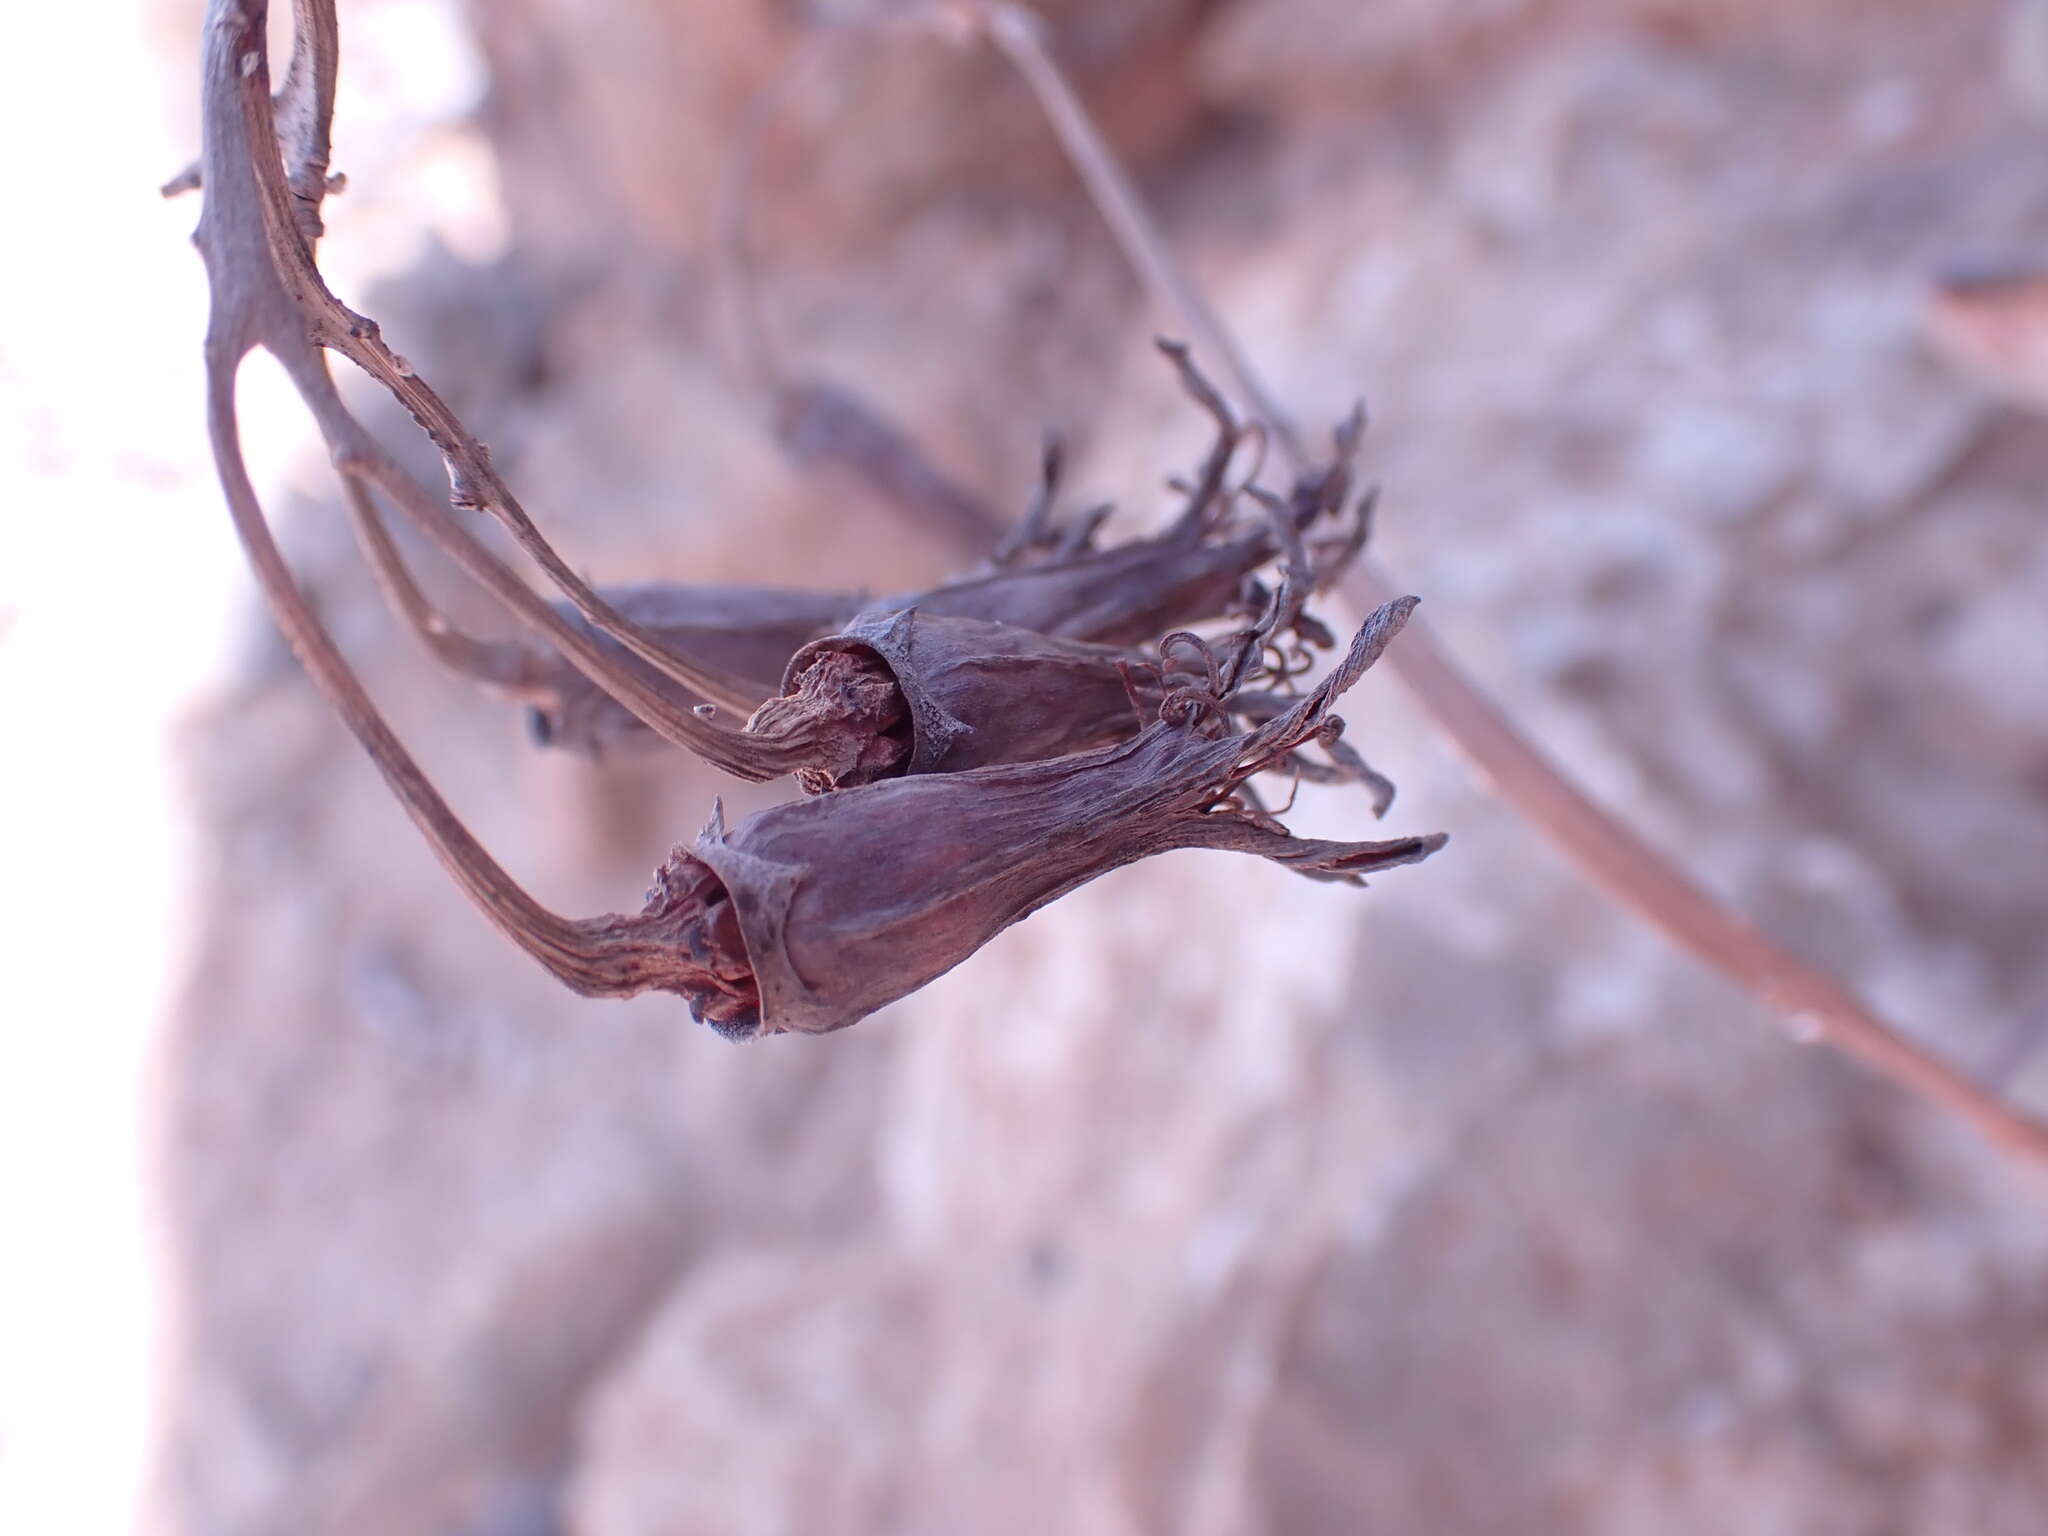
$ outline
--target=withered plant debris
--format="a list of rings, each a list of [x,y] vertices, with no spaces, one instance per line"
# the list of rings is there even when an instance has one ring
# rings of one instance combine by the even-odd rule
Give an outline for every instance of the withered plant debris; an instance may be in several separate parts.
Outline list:
[[[1333,643],[1326,629],[1303,611],[1310,590],[1357,554],[1371,498],[1357,504],[1353,529],[1330,541],[1333,552],[1320,567],[1310,557],[1301,530],[1333,522],[1346,505],[1364,418],[1357,413],[1338,431],[1334,467],[1302,484],[1288,502],[1249,487],[1226,492],[1223,479],[1243,434],[1179,347],[1168,346],[1185,382],[1213,412],[1222,430],[1185,509],[1165,535],[1098,553],[1090,545],[1099,516],[1081,517],[1078,536],[1058,534],[1050,516],[1060,466],[1056,448],[1048,448],[1041,488],[1025,521],[994,555],[994,574],[899,600],[907,606],[867,612],[837,633],[811,642],[792,658],[781,696],[760,706],[746,728],[786,749],[817,755],[796,776],[810,794],[853,787],[888,777],[1046,760],[1128,740],[1168,707],[1190,699],[1260,724],[1291,703],[1285,693],[1247,691],[1243,684],[1253,670],[1283,691],[1312,663],[1306,647]],[[1068,629],[1094,629],[1105,614],[1113,633],[1149,614],[1157,627],[1216,617],[1234,609],[1258,620],[1225,639],[1223,660],[1203,638],[1178,628],[1159,639],[1157,655],[1069,636]],[[1352,781],[1368,786],[1382,815],[1392,787],[1333,737],[1326,736],[1327,763],[1292,757],[1289,765],[1322,782]],[[964,591],[1029,596],[1051,615],[1040,627],[947,611],[947,600]],[[1264,527],[1213,541],[1242,494],[1262,509]],[[1279,551],[1285,560],[1279,591],[1269,593],[1253,574]],[[1220,568],[1206,557],[1220,548],[1230,556]]]
[[[1337,431],[1331,465],[1299,483],[1285,502],[1256,486],[1225,480],[1248,434],[1178,344],[1161,343],[1186,388],[1217,423],[1217,435],[1193,483],[1173,481],[1187,501],[1165,532],[1101,550],[1094,542],[1109,506],[1062,520],[1055,513],[1062,460],[1058,442],[1047,443],[1039,486],[1025,516],[975,575],[877,603],[841,593],[663,584],[601,589],[604,599],[702,669],[716,670],[763,701],[746,726],[764,764],[793,765],[800,786],[812,794],[886,777],[1049,758],[1130,738],[1151,718],[1164,693],[1159,666],[1135,648],[1094,643],[1093,635],[1158,638],[1163,631],[1232,614],[1256,615],[1272,598],[1256,574],[1280,553],[1300,567],[1299,593],[1336,578],[1364,546],[1372,497],[1350,498],[1365,418],[1357,411]],[[530,642],[514,651],[461,637],[402,593],[413,585],[394,549],[371,528],[365,540],[399,606],[447,665],[526,705],[535,741],[600,754],[611,745],[655,739],[636,714],[544,645]],[[1271,676],[1281,684],[1310,663],[1305,647],[1335,642],[1295,601],[1281,626],[1294,648],[1274,654]],[[1392,786],[1341,747],[1325,762],[1294,760],[1305,778],[1366,784],[1384,815]],[[691,709],[703,700],[591,631],[591,640],[646,686]],[[1239,707],[1232,686],[1233,710],[1257,723],[1284,708],[1283,696],[1248,692]],[[584,628],[581,616],[556,604],[565,621]]]
[[[655,984],[686,996],[702,1018],[730,1034],[830,1031],[849,1025],[954,967],[1004,929],[1087,881],[1153,854],[1183,848],[1224,849],[1263,856],[1312,878],[1360,884],[1365,873],[1419,861],[1444,844],[1441,834],[1365,843],[1299,839],[1241,795],[1244,784],[1329,728],[1332,702],[1363,675],[1405,621],[1416,600],[1405,598],[1374,613],[1330,676],[1286,713],[1247,734],[1222,728],[1223,700],[1209,697],[1120,745],[1046,761],[906,777],[774,806],[727,832],[717,814],[692,847],[673,852],[639,917],[621,925],[621,939],[641,929],[688,935],[674,975]],[[745,963],[755,1006],[731,981]],[[737,932],[738,950],[716,934]]]
[[[673,992],[730,1036],[841,1029],[957,965],[1004,928],[1094,877],[1168,849],[1211,848],[1256,854],[1319,880],[1344,882],[1428,856],[1442,836],[1350,843],[1294,838],[1263,805],[1250,781],[1264,772],[1365,784],[1382,810],[1389,787],[1341,743],[1333,704],[1378,659],[1417,603],[1406,596],[1375,611],[1327,678],[1297,697],[1311,650],[1332,638],[1304,605],[1362,546],[1370,498],[1349,505],[1361,415],[1340,428],[1334,463],[1283,498],[1228,481],[1247,436],[1178,346],[1166,349],[1219,432],[1178,516],[1162,535],[1098,550],[1099,509],[1062,525],[1052,516],[1060,458],[1051,450],[1032,510],[978,575],[858,612],[845,594],[699,588],[588,589],[552,551],[452,411],[320,279],[311,251],[320,232],[336,43],[331,0],[297,0],[292,64],[275,103],[269,94],[261,0],[213,0],[206,29],[203,251],[213,300],[207,347],[210,429],[229,509],[281,629],[452,874],[498,927],[566,984],[589,996]],[[383,719],[284,566],[242,459],[234,395],[240,360],[259,344],[279,357],[327,437],[366,554],[395,609],[450,666],[542,710],[549,734],[598,741],[618,729],[614,707],[728,771],[756,780],[796,771],[814,795],[761,812],[728,833],[718,811],[693,847],[672,852],[639,914],[568,920],[538,904],[476,843]],[[381,518],[384,496],[544,642],[484,642],[457,632],[419,589]],[[448,457],[452,495],[440,498],[407,476],[339,401],[325,351],[342,351],[399,396]],[[570,597],[573,618],[542,600],[463,528],[450,506],[495,514]],[[1181,626],[1221,619],[1237,626],[1206,637]],[[744,732],[716,716],[751,708]]]

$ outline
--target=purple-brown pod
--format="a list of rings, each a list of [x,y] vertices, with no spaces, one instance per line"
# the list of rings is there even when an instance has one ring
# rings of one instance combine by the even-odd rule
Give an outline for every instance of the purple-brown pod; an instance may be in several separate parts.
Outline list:
[[[1374,614],[1332,676],[1285,714],[1247,734],[1211,734],[1218,712],[1188,709],[1111,748],[1046,761],[899,778],[772,807],[728,832],[717,814],[693,847],[673,852],[634,927],[655,933],[688,929],[687,974],[722,979],[700,999],[698,983],[663,982],[727,1034],[832,1031],[849,1025],[961,963],[992,937],[1063,894],[1113,869],[1170,849],[1209,847],[1258,854],[1317,878],[1355,883],[1367,872],[1422,860],[1443,843],[1441,835],[1352,844],[1298,839],[1235,793],[1244,781],[1328,729],[1330,704],[1369,667],[1415,603],[1406,598]]]
[[[1030,762],[1089,750],[1134,736],[1155,712],[1163,694],[1158,667],[1135,652],[1036,633],[1009,624],[908,610],[857,618],[838,633],[810,642],[791,659],[780,696],[763,704],[747,725],[748,733],[815,744],[816,766],[797,770],[798,783],[810,794],[848,788],[903,774],[949,773],[1002,763]]]
[[[1089,549],[1033,564],[998,569],[867,606],[866,614],[884,614],[914,607],[927,614],[983,620],[1052,636],[1112,645],[1142,645],[1166,632],[1227,614],[1242,601],[1248,579],[1275,554],[1271,536],[1263,530],[1220,540],[1205,539],[1199,520],[1184,519],[1166,533],[1102,549]]]
[[[763,587],[648,584],[605,588],[602,595],[617,609],[702,666],[725,672],[763,700],[777,694],[791,656],[809,640],[839,628],[865,601],[858,594]],[[660,738],[624,706],[551,650],[544,665],[542,688],[548,697],[528,710],[529,727],[536,743],[594,754],[615,744],[658,743]],[[584,628],[610,652],[619,665],[640,675],[648,684],[692,705],[699,702],[688,688],[665,677],[588,624],[572,610],[562,606],[564,617]]]

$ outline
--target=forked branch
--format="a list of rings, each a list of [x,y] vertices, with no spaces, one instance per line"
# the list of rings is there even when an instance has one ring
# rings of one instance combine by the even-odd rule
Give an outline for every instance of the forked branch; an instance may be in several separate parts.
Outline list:
[[[333,384],[321,346],[333,345],[389,384],[448,452],[453,475],[488,473],[488,457],[442,403],[375,336],[336,346],[334,337],[376,329],[335,302],[317,275],[308,239],[320,226],[336,43],[332,0],[296,0],[293,63],[275,106],[266,88],[264,51],[254,44],[221,63],[222,76],[206,78],[205,206],[197,236],[215,288],[208,352],[237,359],[259,344],[277,356],[318,423],[339,472],[374,485],[471,576],[573,665],[667,739],[740,778],[763,781],[790,772],[796,764],[648,682],[546,603],[459,523],[448,502],[421,484],[353,417]],[[665,648],[637,624],[616,615],[564,566],[505,493],[513,522],[529,531],[526,547],[589,596],[581,609],[634,653],[697,694],[745,711],[759,702],[752,689]],[[207,48],[224,48],[222,36],[244,37],[260,7],[215,5],[209,14]],[[483,471],[456,469],[458,459]],[[282,129],[275,113],[288,108]]]
[[[587,995],[621,996],[655,987],[679,991],[700,981],[674,944],[674,923],[663,914],[571,920],[546,909],[519,886],[472,836],[403,747],[304,598],[275,544],[242,456],[235,398],[240,364],[259,345],[277,355],[319,419],[346,471],[355,444],[295,298],[280,280],[272,255],[280,222],[296,241],[318,226],[319,197],[325,188],[325,106],[331,95],[334,22],[330,0],[299,0],[285,100],[304,89],[319,106],[312,120],[293,117],[283,151],[293,157],[289,182],[280,159],[265,60],[265,6],[261,0],[212,0],[203,53],[205,206],[194,239],[206,261],[211,293],[206,359],[209,434],[230,515],[272,612],[293,650],[452,875],[497,927],[568,986]],[[584,639],[563,623],[565,643]],[[527,592],[527,599],[562,622]]]
[[[583,615],[658,672],[741,716],[760,702],[738,681],[671,651],[657,636],[611,606],[561,559],[491,464],[488,451],[404,359],[386,344],[375,321],[348,308],[329,291],[313,259],[313,244],[320,232],[319,203],[327,188],[326,163],[337,47],[331,0],[295,0],[294,59],[276,103],[248,83],[268,71],[260,48],[242,57],[237,72],[253,57],[248,74],[237,74],[237,94],[250,128],[266,128],[265,144],[278,135],[289,173],[262,154],[251,163],[257,190],[253,212],[260,219],[277,292],[297,313],[307,340],[345,356],[384,386],[404,406],[442,453],[449,474],[452,506],[491,514]],[[373,454],[362,467],[383,481],[392,467]],[[233,7],[213,7],[209,18],[229,19],[246,13]]]

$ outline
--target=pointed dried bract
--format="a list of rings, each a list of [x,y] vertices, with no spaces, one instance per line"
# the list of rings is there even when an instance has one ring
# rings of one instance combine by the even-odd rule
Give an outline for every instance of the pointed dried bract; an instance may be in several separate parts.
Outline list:
[[[673,857],[656,875],[640,915],[611,915],[565,923],[563,940],[549,946],[545,959],[556,976],[582,996],[624,998],[650,991],[667,991],[683,998],[697,1019],[730,1036],[744,1037],[757,1031],[761,1001],[736,909],[725,885],[705,862],[686,863]]]
[[[798,770],[798,782],[810,794],[852,787],[903,774],[946,773],[1004,763],[1030,762],[1089,750],[1134,736],[1162,699],[1158,667],[1132,651],[1051,636],[987,621],[910,611],[866,616],[803,648],[790,663],[782,695],[765,703],[748,724],[747,731],[781,742],[807,741],[817,752],[816,766]]]
[[[1364,873],[1420,860],[1443,844],[1441,835],[1351,844],[1298,839],[1238,796],[1244,782],[1327,730],[1332,702],[1358,679],[1405,621],[1416,600],[1409,597],[1375,612],[1331,676],[1284,714],[1248,734],[1206,734],[1212,713],[1152,725],[1129,743],[1052,761],[901,778],[774,807],[727,831],[716,816],[692,848],[673,853],[637,925],[670,922],[674,892],[702,893],[707,869],[731,906],[731,922],[714,930],[696,921],[691,935],[715,946],[736,933],[745,949],[707,951],[695,964],[723,978],[748,973],[759,1001],[758,1019],[730,1007],[716,1023],[728,1033],[823,1032],[845,1027],[956,966],[1003,929],[1095,877],[1155,853],[1200,846],[1259,854],[1317,879],[1358,883]],[[744,987],[727,981],[720,996],[739,995]]]
[[[1286,505],[1294,521],[1292,534],[1277,539],[1272,522],[1232,527],[1236,494],[1226,481],[1244,443],[1263,441],[1242,426],[1178,343],[1162,341],[1159,348],[1175,366],[1184,389],[1216,423],[1216,438],[1193,483],[1181,484],[1187,503],[1164,533],[1102,549],[1092,547],[1093,534],[1108,509],[1098,508],[1079,519],[1064,542],[1052,530],[1049,513],[1060,465],[1056,445],[1048,444],[1038,494],[1021,528],[999,548],[991,569],[913,594],[900,595],[869,606],[868,613],[888,613],[914,607],[929,615],[981,619],[1054,636],[1111,645],[1141,645],[1173,630],[1258,607],[1264,598],[1255,573],[1301,537],[1344,512],[1365,420],[1359,410],[1338,431],[1331,463],[1296,486]],[[1316,574],[1316,587],[1335,577],[1362,546],[1367,502],[1353,530],[1338,532]],[[1034,563],[1017,557],[1036,548],[1052,552]]]

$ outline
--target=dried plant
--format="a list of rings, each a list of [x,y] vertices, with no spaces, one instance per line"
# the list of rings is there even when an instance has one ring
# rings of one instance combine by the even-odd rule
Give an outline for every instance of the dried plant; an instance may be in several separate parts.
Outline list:
[[[860,599],[853,594],[768,587],[650,583],[598,589],[605,600],[640,624],[676,652],[696,656],[742,680],[755,701],[768,699],[778,691],[792,655],[812,638],[836,630],[861,609]],[[536,743],[599,755],[610,745],[659,741],[657,735],[633,711],[563,659],[552,647],[528,641],[522,648],[542,676],[539,688],[512,695],[528,705],[531,734]],[[706,701],[662,676],[607,637],[593,632],[593,640],[621,667],[640,674],[649,687],[672,694],[680,705],[692,708]],[[564,619],[585,626],[581,616],[568,612]]]
[[[1415,606],[1411,597],[1376,611],[1332,675],[1291,710],[1248,733],[1203,728],[1221,719],[1227,699],[1191,691],[1163,718],[1123,745],[1038,762],[906,777],[778,806],[753,817],[728,836],[717,817],[693,848],[670,857],[641,921],[664,924],[701,901],[730,903],[732,920],[699,919],[692,932],[704,945],[690,957],[719,988],[700,1014],[730,1032],[829,1031],[851,1023],[957,965],[1001,930],[1090,879],[1155,853],[1188,847],[1255,853],[1313,878],[1361,883],[1364,873],[1418,861],[1443,845],[1442,835],[1355,844],[1296,838],[1240,793],[1253,774],[1276,767],[1331,725],[1330,705],[1375,661]]]
[[[1145,643],[1166,632],[1257,607],[1265,596],[1253,575],[1301,538],[1304,555],[1313,543],[1316,586],[1339,576],[1364,547],[1373,498],[1349,498],[1365,418],[1358,411],[1338,429],[1329,465],[1297,486],[1284,511],[1296,525],[1291,531],[1269,517],[1247,527],[1236,516],[1241,497],[1267,498],[1257,486],[1225,484],[1247,432],[1177,343],[1160,343],[1187,391],[1216,423],[1216,440],[1192,482],[1177,482],[1187,505],[1162,533],[1099,549],[1095,538],[1112,507],[1102,504],[1068,520],[1054,516],[1062,458],[1057,442],[1047,444],[1039,489],[1023,520],[999,542],[983,570],[919,591],[870,602],[847,594],[655,584],[601,590],[604,599],[701,667],[741,680],[765,706],[751,730],[789,742],[800,721],[814,721],[826,676],[811,677],[811,704],[795,713],[771,696],[800,686],[790,659],[806,642],[870,658],[912,694],[945,703],[957,720],[996,719],[1014,686],[1019,707],[1043,709],[1043,689],[1062,685],[1032,667],[1032,652],[1093,699],[1122,698],[1116,672],[1139,659],[1104,647]],[[364,542],[397,606],[449,667],[531,707],[538,741],[590,751],[652,735],[645,723],[541,644],[513,654],[458,634],[427,605],[372,513]],[[1042,746],[1013,753],[985,741],[950,754],[955,767],[1055,754],[1051,737]],[[703,701],[626,653],[616,660],[686,708]],[[913,611],[927,645],[919,662],[910,661],[907,639],[879,640]],[[895,485],[924,472],[885,469],[902,456],[894,449],[869,459],[877,486]],[[1315,620],[1295,615],[1298,635],[1326,648],[1335,641]],[[914,674],[942,664],[932,641],[947,653],[945,686]],[[796,770],[808,782],[843,782],[814,765]],[[1112,739],[1086,730],[1069,741],[1075,749]],[[910,771],[931,771],[940,758],[926,751]],[[980,697],[965,697],[969,677],[979,677]]]
[[[764,670],[847,602],[834,594],[727,593],[723,633],[709,592],[598,594],[571,573],[496,474],[483,448],[375,328],[328,293],[315,265],[337,46],[331,2],[298,0],[291,67],[274,103],[265,71],[264,5],[214,3],[205,40],[205,206],[197,233],[214,299],[207,348],[210,431],[231,513],[277,619],[297,653],[458,881],[498,926],[570,987],[596,997],[666,989],[728,1035],[842,1028],[961,962],[996,933],[1091,878],[1158,851],[1204,847],[1255,853],[1316,878],[1342,881],[1428,856],[1441,836],[1343,844],[1294,838],[1261,804],[1247,781],[1265,770],[1303,770],[1302,748],[1324,748],[1323,775],[1385,786],[1340,745],[1332,704],[1383,652],[1416,603],[1404,597],[1377,610],[1328,679],[1292,700],[1308,645],[1330,640],[1305,603],[1361,546],[1365,511],[1311,557],[1309,537],[1345,508],[1361,418],[1339,431],[1337,464],[1303,477],[1289,499],[1224,483],[1244,433],[1180,349],[1168,348],[1188,387],[1218,421],[1218,438],[1174,526],[1159,538],[1095,550],[1095,516],[1055,535],[1049,518],[1058,460],[1050,454],[1039,501],[984,575],[891,603],[793,660],[785,693],[738,732],[716,717],[759,700]],[[460,635],[430,604],[407,571],[376,504],[380,491],[607,698],[668,739],[746,779],[801,770],[820,795],[758,814],[728,835],[718,813],[692,850],[672,854],[640,913],[571,921],[541,907],[474,841],[382,719],[284,567],[241,458],[234,398],[240,361],[259,344],[282,361],[327,437],[366,551],[394,606],[446,662],[503,693],[560,709],[565,698],[555,656]],[[324,364],[327,349],[347,355],[396,394],[445,454],[452,487],[447,504],[406,475],[342,405]],[[450,506],[492,512],[569,598],[574,618],[541,600],[459,525]],[[1157,637],[1160,627],[1234,612],[1247,622],[1214,640],[1176,628],[1148,658],[1096,642]],[[1232,524],[1241,495],[1263,513],[1250,530]],[[1115,681],[1114,728],[1097,706]],[[1252,573],[1278,560],[1270,592]]]
[[[893,777],[1051,759],[1128,739],[1158,715],[1200,701],[1227,717],[1269,722],[1292,702],[1283,694],[1248,690],[1245,678],[1256,671],[1291,692],[1294,678],[1314,664],[1307,647],[1333,643],[1325,628],[1303,611],[1307,592],[1357,554],[1358,542],[1344,541],[1335,560],[1312,564],[1301,530],[1343,507],[1359,432],[1351,422],[1337,437],[1338,465],[1302,485],[1287,503],[1247,488],[1270,516],[1267,533],[1205,546],[1199,535],[1216,508],[1237,498],[1215,494],[1206,475],[1189,508],[1166,535],[1107,553],[1138,555],[1085,574],[1079,559],[1048,562],[1052,584],[1034,595],[1045,608],[1046,630],[943,612],[948,588],[893,610],[871,613],[801,649],[790,663],[783,692],[756,711],[747,731],[817,752],[818,761],[797,771],[800,785],[813,794]],[[1202,637],[1178,628],[1162,638],[1156,660],[1141,653],[1063,636],[1065,628],[1128,627],[1142,613],[1157,623],[1198,618],[1228,606],[1257,615],[1256,622],[1228,638],[1223,661]],[[1324,782],[1353,781],[1373,789],[1375,814],[1384,814],[1393,791],[1327,731],[1320,737],[1331,760],[1317,765],[1290,754],[1288,764]],[[1228,550],[1238,598],[1226,606],[1206,549]],[[1279,549],[1287,554],[1279,590],[1269,594],[1249,570]],[[1226,415],[1222,447],[1209,463],[1226,464],[1237,431]],[[1168,348],[1186,375],[1200,383],[1180,349]],[[1062,592],[1076,599],[1063,609],[1046,600]],[[1015,591],[998,576],[985,592]]]

